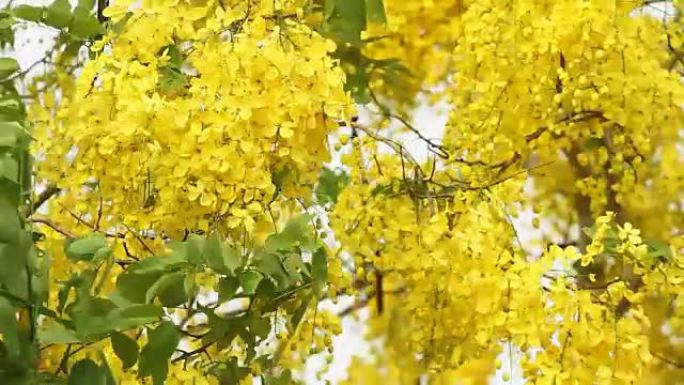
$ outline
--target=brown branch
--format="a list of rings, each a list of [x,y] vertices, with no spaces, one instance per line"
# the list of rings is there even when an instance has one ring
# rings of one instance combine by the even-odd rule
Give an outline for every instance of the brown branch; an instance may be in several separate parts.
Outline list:
[[[672,43],[671,33],[666,33],[667,44],[668,48],[671,52],[673,55],[673,57],[668,65],[668,70],[671,71],[675,68],[676,64],[679,63],[683,66],[684,66],[684,58],[681,52],[677,51],[674,47]]]
[[[369,301],[369,297],[364,299],[358,300],[348,307],[342,310],[337,314],[341,317],[342,317],[346,316],[350,314],[367,306]]]
[[[207,343],[202,346],[201,347],[191,351],[187,351],[177,350],[177,351],[181,352],[181,355],[171,360],[171,363],[174,364],[180,361],[186,360],[190,358],[195,355],[207,352],[208,348],[210,347],[218,341],[216,340]]]
[[[361,299],[356,300],[354,303],[338,312],[337,314],[342,317],[349,315],[354,312],[361,309],[365,308],[369,303],[372,297],[377,299],[378,295],[374,289],[373,291],[369,292],[367,296]],[[396,295],[405,293],[407,291],[406,288],[401,288],[394,290],[383,290],[382,295]],[[382,302],[383,310],[384,312],[384,299],[379,301]],[[380,315],[381,313],[380,308],[378,310]]]
[[[103,214],[103,205],[104,205],[100,183],[98,181],[98,207],[97,218],[94,226],[94,230],[98,232],[100,225]]]
[[[441,145],[436,143],[431,139],[424,136],[421,131],[414,126],[403,117],[397,114],[395,114],[386,106],[379,101],[372,89],[368,87],[369,94],[376,105],[381,111],[383,115],[387,118],[395,119],[401,123],[412,132],[421,140],[427,144],[429,150],[433,152],[436,155],[443,159],[449,159],[449,154],[445,148]]]
[[[28,220],[33,223],[46,225],[47,226],[58,232],[63,235],[69,238],[75,238],[76,236],[68,231],[64,229],[52,221],[46,218],[29,218]]]
[[[87,222],[82,218],[61,204],[58,205],[79,223],[87,227],[92,230],[94,230],[94,226]]]
[[[481,185],[472,186],[468,183],[461,181],[462,185],[461,184],[454,186],[444,186],[446,190],[454,189],[473,190],[485,190],[493,187],[516,177],[523,174],[529,173],[536,170],[547,166],[553,163],[553,161],[549,161],[538,165],[520,170],[512,174]]]
[[[402,157],[402,161],[405,158],[409,160],[418,171],[420,172],[421,176],[425,175],[417,160],[406,150],[402,144],[394,140],[380,135],[375,133],[368,128],[362,125],[357,124],[353,124],[352,127],[361,131],[365,133],[374,140],[384,143]]]
[[[571,114],[560,118],[555,121],[554,124],[571,123],[577,123],[591,119],[597,118],[603,121],[607,120],[601,111],[587,110],[589,111],[582,111],[575,114]],[[497,163],[491,164],[479,160],[473,161],[469,161],[462,159],[457,159],[456,162],[472,165],[479,165],[494,169],[500,169],[499,173],[502,173],[516,162],[522,158],[522,153],[516,152],[512,157],[503,161]],[[528,144],[542,136],[546,132],[550,129],[546,125],[538,128],[532,133],[525,135],[524,139]],[[561,136],[554,133],[554,137],[558,138]]]
[[[59,188],[54,185],[49,185],[46,189],[37,196],[35,200],[31,206],[29,211],[26,214],[27,217],[30,216],[39,210],[42,206],[44,204],[50,199],[61,191]]]
[[[681,363],[670,359],[658,353],[651,352],[651,355],[656,358],[669,365],[679,369],[684,369],[684,364]]]
[[[134,231],[127,227],[128,230],[136,239],[150,254],[154,255],[155,253],[150,246],[147,245],[144,241],[142,236],[135,231]],[[150,239],[154,239],[154,236],[153,238]]]
[[[102,24],[109,20],[108,19],[104,14],[104,10],[108,7],[109,3],[109,0],[98,0],[97,3],[97,20]]]

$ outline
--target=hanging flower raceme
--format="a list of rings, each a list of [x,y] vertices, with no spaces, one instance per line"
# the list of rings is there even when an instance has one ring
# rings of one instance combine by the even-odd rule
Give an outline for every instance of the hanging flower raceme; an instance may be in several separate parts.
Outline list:
[[[335,45],[299,21],[297,16],[266,1],[247,6],[235,4],[234,8],[214,2],[196,3],[160,1],[145,3],[124,18],[112,7],[108,13],[121,24],[122,32],[107,36],[96,58],[86,65],[78,81],[76,93],[63,99],[53,119],[37,120],[38,146],[46,157],[41,175],[69,193],[104,203],[104,214],[135,228],[150,228],[174,236],[186,229],[205,229],[222,225],[225,231],[242,227],[251,232],[270,204],[282,197],[307,197],[322,165],[329,157],[326,144],[327,134],[351,114],[350,100],[343,90],[344,75],[329,56]],[[52,143],[69,143],[68,148]]]
[[[670,39],[666,25],[649,12],[635,11],[642,2],[602,1],[509,1],[504,3],[484,1],[471,3],[461,17],[462,30],[453,57],[456,69],[451,90],[454,107],[445,138],[455,158],[500,174],[517,164],[525,165],[552,162],[549,169],[554,178],[535,178],[536,203],[548,203],[560,193],[582,207],[584,219],[599,215],[606,209],[623,212],[647,222],[654,236],[663,236],[681,223],[677,217],[651,215],[654,211],[666,212],[665,206],[682,192],[677,171],[670,169],[682,121],[682,104],[684,93],[680,76],[670,65],[671,55],[666,48]],[[653,223],[647,217],[658,218],[659,223]],[[563,175],[570,175],[570,185]],[[589,225],[585,219],[581,226]]]

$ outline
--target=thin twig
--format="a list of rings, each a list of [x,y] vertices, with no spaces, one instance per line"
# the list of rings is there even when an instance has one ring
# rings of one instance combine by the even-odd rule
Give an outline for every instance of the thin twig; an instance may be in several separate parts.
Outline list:
[[[675,367],[679,369],[684,369],[684,364],[677,362],[666,357],[658,353],[651,352],[651,355],[656,358],[671,366]]]
[[[54,185],[49,185],[45,190],[38,195],[29,210],[26,214],[27,217],[38,211],[42,206],[44,204],[50,199],[61,191],[59,188]]]
[[[207,349],[217,342],[217,340],[213,340],[194,350],[186,352],[187,351],[180,351],[182,354],[175,358],[171,360],[171,363],[174,364],[180,361],[186,360],[191,357],[195,355],[203,353],[207,351]]]
[[[29,218],[29,221],[33,223],[46,225],[47,226],[58,232],[63,235],[69,238],[75,238],[76,236],[68,231],[64,229],[52,221],[46,218]]]

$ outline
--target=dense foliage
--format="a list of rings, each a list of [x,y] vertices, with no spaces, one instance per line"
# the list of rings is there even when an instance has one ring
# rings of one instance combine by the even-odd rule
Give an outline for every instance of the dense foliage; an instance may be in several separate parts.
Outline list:
[[[349,384],[485,384],[492,380],[541,384],[684,384],[684,200],[683,107],[684,36],[681,1],[575,0],[112,0],[57,0],[45,6],[9,3],[0,13],[0,303],[0,384],[143,384],[302,384],[305,365],[311,356],[334,359],[333,339],[342,332],[341,319],[362,315],[372,352],[354,358],[345,381]],[[50,29],[56,37],[42,60],[21,69],[14,52],[15,34],[23,28]],[[448,121],[439,138],[416,116],[423,104],[448,106]]]

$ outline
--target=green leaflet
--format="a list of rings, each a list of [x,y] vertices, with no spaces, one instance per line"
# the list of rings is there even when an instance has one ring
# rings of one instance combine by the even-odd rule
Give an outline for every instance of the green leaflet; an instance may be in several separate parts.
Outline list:
[[[157,328],[148,330],[148,342],[143,348],[140,354],[139,371],[139,376],[142,378],[150,376],[152,377],[154,385],[162,385],[166,379],[168,372],[168,361],[174,352],[180,341],[180,337],[175,325],[170,322],[162,322]]]

